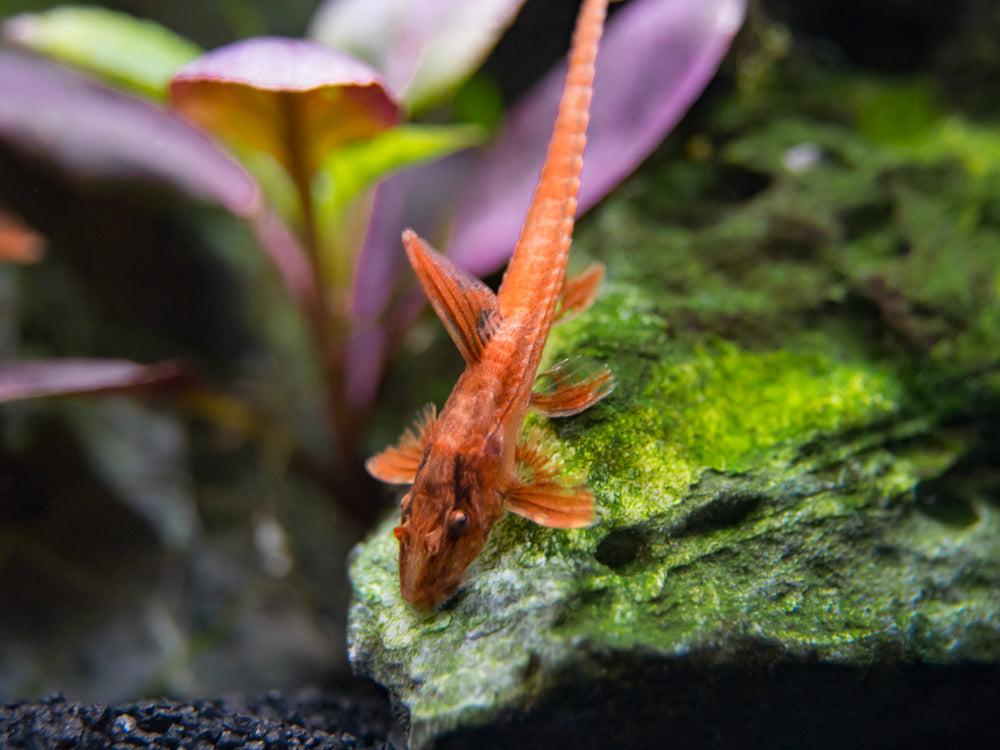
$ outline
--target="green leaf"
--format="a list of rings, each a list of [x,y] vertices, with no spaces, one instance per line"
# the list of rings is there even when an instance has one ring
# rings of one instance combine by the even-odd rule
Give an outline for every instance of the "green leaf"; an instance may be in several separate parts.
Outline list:
[[[445,126],[408,124],[387,129],[371,139],[350,144],[334,151],[324,160],[320,170],[321,182],[318,186],[318,201],[326,216],[335,217],[350,200],[366,188],[394,172],[438,159],[455,152],[482,143],[487,135],[484,129],[474,126]]]
[[[481,73],[476,73],[457,90],[451,103],[457,121],[464,123],[475,124],[492,131],[499,127],[505,113],[503,97],[498,85],[489,77]]]
[[[11,18],[3,25],[3,35],[6,40],[97,74],[135,93],[158,100],[165,100],[167,85],[177,69],[202,53],[198,46],[154,22],[138,19],[126,14],[95,7],[72,7],[66,6],[35,14],[26,13]]]
[[[483,128],[468,125],[450,126],[416,125],[408,124],[385,130],[367,141],[359,141],[334,150],[321,163],[313,193],[318,211],[322,250],[332,283],[336,286],[346,285],[354,274],[354,250],[362,245],[370,216],[370,206],[362,198],[367,197],[365,190],[394,172],[438,159],[465,148],[483,143],[487,134]]]

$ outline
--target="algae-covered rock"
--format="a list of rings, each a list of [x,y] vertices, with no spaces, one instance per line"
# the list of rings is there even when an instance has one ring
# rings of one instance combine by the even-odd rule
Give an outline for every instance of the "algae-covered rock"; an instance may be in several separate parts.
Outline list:
[[[655,159],[582,224],[574,252],[606,262],[608,286],[592,310],[553,332],[551,359],[582,352],[611,364],[620,385],[610,397],[579,417],[545,423],[568,471],[584,476],[600,502],[600,521],[590,529],[555,532],[510,515],[499,522],[468,586],[440,612],[426,618],[415,614],[400,600],[392,517],[354,554],[350,646],[354,667],[390,688],[408,722],[410,746],[455,746],[498,734],[525,747],[602,743],[644,747],[660,735],[681,744],[924,744],[931,738],[997,735],[987,718],[1000,688],[1000,451],[995,424],[1000,405],[1000,220],[994,188],[1000,184],[1000,135],[929,108],[920,82],[870,92],[876,84],[828,77],[809,81],[835,96],[746,106],[727,97],[706,115],[693,149]],[[873,103],[913,101],[920,120],[895,141],[865,124]]]

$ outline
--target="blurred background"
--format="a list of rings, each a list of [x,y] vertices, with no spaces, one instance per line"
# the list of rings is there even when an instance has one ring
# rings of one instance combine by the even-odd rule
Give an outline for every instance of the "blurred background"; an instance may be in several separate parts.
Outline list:
[[[349,591],[345,573],[350,550],[380,513],[391,512],[392,492],[360,479],[338,462],[324,413],[323,368],[316,364],[309,326],[248,222],[220,206],[168,186],[117,179],[84,179],[8,139],[0,138],[0,228],[24,257],[0,265],[0,363],[59,358],[101,358],[176,365],[167,376],[120,393],[16,399],[0,404],[0,700],[40,697],[58,691],[75,700],[117,702],[149,695],[204,696],[321,683],[346,677],[345,621]],[[752,100],[797,53],[861,76],[916,76],[942,94],[944,106],[977,117],[995,117],[1000,68],[1000,13],[992,0],[883,0],[861,4],[772,0],[754,3],[721,74],[657,157],[704,160],[704,112],[723,95]],[[529,0],[469,86],[418,115],[425,122],[493,122],[565,52],[578,3],[571,0]],[[358,424],[353,444],[362,457],[394,440],[401,424],[426,400],[442,403],[462,365],[437,322],[423,317],[402,335],[373,409]],[[207,50],[260,34],[305,37],[321,3],[310,0],[201,0],[195,3],[122,0],[99,5],[155,21]],[[69,3],[0,0],[0,20]],[[343,492],[366,498],[366,512],[345,506]],[[923,116],[911,97],[906,113]]]

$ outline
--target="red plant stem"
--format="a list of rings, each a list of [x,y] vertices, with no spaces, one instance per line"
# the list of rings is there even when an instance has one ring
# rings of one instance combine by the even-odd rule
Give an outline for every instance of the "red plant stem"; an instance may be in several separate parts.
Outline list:
[[[300,134],[302,117],[299,98],[295,92],[281,92],[279,96],[283,129],[283,137],[286,149],[286,165],[294,185],[302,214],[302,237],[312,272],[317,298],[326,315],[327,309],[325,272],[320,254],[317,226],[311,188],[313,171],[307,160]]]
[[[346,401],[344,363],[348,324],[343,312],[330,296],[335,290],[329,288],[319,238],[317,220],[312,192],[313,168],[308,162],[301,136],[302,119],[299,98],[292,91],[281,95],[283,124],[285,129],[286,163],[297,194],[302,214],[302,239],[311,268],[318,310],[307,312],[321,365],[326,394],[324,399],[328,427],[339,458],[342,475],[337,499],[342,507],[356,519],[369,524],[379,506],[370,500],[373,495],[366,491],[371,483],[362,471],[356,436],[359,428],[359,415]]]

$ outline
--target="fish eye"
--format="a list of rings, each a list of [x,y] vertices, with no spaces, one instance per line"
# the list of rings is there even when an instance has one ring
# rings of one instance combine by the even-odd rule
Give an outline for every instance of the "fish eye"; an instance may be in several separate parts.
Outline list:
[[[453,510],[448,514],[447,521],[447,525],[449,533],[455,536],[463,535],[468,530],[469,522],[467,514],[461,510]]]

